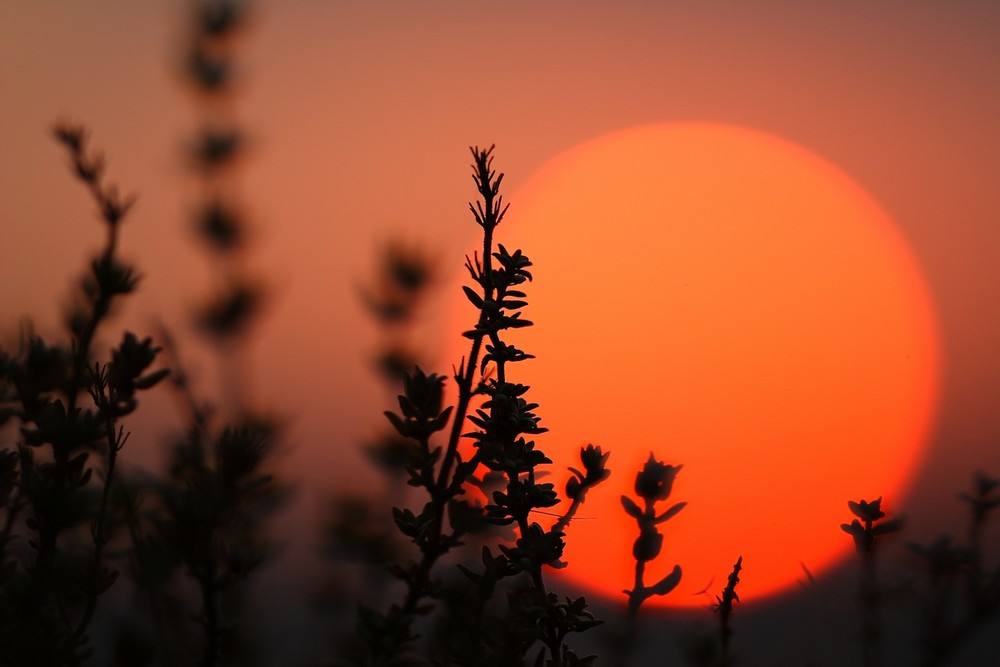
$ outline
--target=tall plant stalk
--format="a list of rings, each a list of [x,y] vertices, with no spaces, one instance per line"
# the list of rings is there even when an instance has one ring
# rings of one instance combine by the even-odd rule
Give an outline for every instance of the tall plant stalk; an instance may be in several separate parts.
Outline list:
[[[473,327],[463,333],[472,347],[453,374],[458,393],[455,406],[443,406],[444,377],[417,369],[406,377],[399,401],[401,413],[385,413],[399,433],[415,442],[409,464],[410,485],[424,489],[429,499],[419,511],[393,508],[396,525],[419,549],[419,558],[393,570],[407,587],[402,601],[383,614],[365,609],[360,616],[359,631],[366,647],[357,664],[388,665],[407,653],[417,636],[412,627],[417,617],[429,612],[441,586],[433,571],[440,558],[461,544],[465,535],[480,530],[484,523],[513,527],[517,534],[514,545],[499,544],[499,554],[484,545],[481,572],[462,565],[462,570],[473,583],[474,615],[460,624],[464,635],[451,642],[448,659],[461,664],[491,664],[502,654],[509,660],[524,656],[540,643],[535,662],[559,666],[584,663],[565,644],[566,635],[596,626],[583,598],[561,600],[547,589],[542,567],[562,567],[563,531],[589,489],[607,477],[606,455],[593,445],[580,451],[585,472],[575,471],[566,492],[574,501],[566,515],[548,529],[531,520],[531,513],[555,505],[559,500],[552,484],[538,482],[536,467],[552,462],[525,437],[545,432],[526,397],[528,387],[510,381],[507,365],[533,358],[504,339],[507,331],[533,325],[519,311],[528,304],[521,286],[532,279],[529,259],[519,250],[512,253],[493,239],[507,209],[499,190],[504,175],[493,170],[491,149],[472,148],[474,181],[480,199],[469,207],[483,234],[482,255],[476,252],[464,264],[473,284],[462,289],[479,314]],[[527,583],[512,598],[512,617],[505,622],[520,638],[514,645],[501,646],[483,624],[483,613],[500,580],[523,578]],[[503,479],[504,490],[494,492],[485,507],[460,499],[468,484],[484,485],[476,475],[480,468]],[[433,445],[432,435],[445,430],[452,419],[444,446]],[[475,452],[463,459],[460,440],[468,436]],[[472,400],[479,394],[486,399],[472,414]],[[466,434],[467,421],[476,428]]]
[[[151,388],[166,376],[167,370],[147,372],[159,351],[149,338],[141,340],[127,331],[107,362],[92,361],[98,332],[121,297],[134,291],[139,281],[136,272],[117,256],[119,228],[134,201],[104,181],[104,158],[88,149],[86,132],[79,126],[61,122],[53,134],[68,152],[71,169],[92,195],[107,233],[103,248],[91,262],[66,320],[70,341],[68,349],[47,344],[41,337],[32,335],[22,342],[23,349],[15,356],[0,352],[0,414],[20,421],[20,439],[15,450],[0,451],[0,506],[6,514],[0,539],[0,654],[9,665],[81,665],[94,649],[87,634],[102,595],[113,585],[119,573],[107,564],[106,549],[114,534],[110,496],[118,481],[117,458],[128,437],[118,420],[136,410],[139,392]],[[17,550],[15,560],[7,561],[7,547],[23,527],[30,550]],[[103,466],[91,467],[91,454],[103,455]],[[87,524],[89,540],[80,539]],[[18,514],[27,511],[22,527]]]

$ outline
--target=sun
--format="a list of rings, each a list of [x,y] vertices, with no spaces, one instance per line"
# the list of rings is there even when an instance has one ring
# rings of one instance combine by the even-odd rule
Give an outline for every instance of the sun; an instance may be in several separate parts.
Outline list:
[[[923,453],[935,412],[939,369],[937,334],[931,301],[919,268],[903,237],[874,199],[840,169],[793,143],[756,131],[718,124],[682,123],[631,128],[584,143],[551,160],[514,196],[498,240],[524,251],[534,263],[526,314],[536,326],[518,331],[512,342],[538,358],[518,365],[516,381],[528,384],[546,432],[536,443],[552,457],[559,490],[581,446],[593,442],[611,451],[612,478],[593,491],[567,533],[567,569],[557,573],[576,588],[618,598],[632,583],[631,547],[638,529],[622,509],[620,495],[633,495],[635,475],[651,452],[666,463],[683,465],[670,501],[688,501],[687,508],[663,526],[665,541],[661,557],[647,566],[647,580],[656,581],[676,563],[684,570],[681,584],[671,594],[646,604],[701,607],[715,598],[738,556],[745,558],[740,595],[748,601],[781,592],[805,577],[803,567],[819,576],[853,547],[837,526],[849,518],[846,501],[883,495],[890,505],[901,498]]]

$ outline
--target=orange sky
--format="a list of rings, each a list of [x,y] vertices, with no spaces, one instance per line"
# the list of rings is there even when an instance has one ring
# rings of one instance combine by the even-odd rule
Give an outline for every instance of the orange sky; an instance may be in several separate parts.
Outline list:
[[[471,197],[467,145],[495,143],[509,198],[546,160],[580,142],[633,125],[678,120],[703,120],[745,126],[790,140],[838,165],[868,190],[897,222],[926,274],[940,318],[943,353],[943,401],[929,459],[913,497],[898,504],[936,533],[976,466],[1000,474],[1000,425],[994,402],[1000,391],[1000,283],[996,276],[1000,235],[1000,128],[1000,78],[1000,10],[991,3],[726,3],[632,2],[403,3],[259,1],[257,20],[242,49],[239,112],[252,134],[254,150],[241,178],[258,236],[254,258],[273,285],[275,300],[258,338],[258,351],[280,349],[289,353],[256,358],[257,395],[292,418],[288,468],[307,489],[347,481],[352,466],[331,470],[305,464],[337,446],[356,462],[353,444],[372,432],[385,397],[364,365],[373,330],[363,317],[355,289],[370,273],[377,242],[399,232],[440,248],[443,261],[457,270],[476,235],[465,205]],[[6,341],[22,313],[50,327],[83,261],[78,244],[97,248],[99,230],[84,192],[66,175],[59,150],[45,134],[53,120],[70,117],[86,123],[110,160],[109,177],[142,196],[123,233],[124,249],[147,277],[120,321],[145,332],[154,318],[176,319],[206,285],[206,261],[187,235],[184,212],[193,200],[178,144],[196,117],[192,101],[172,71],[182,21],[175,2],[60,2],[0,4],[0,313],[0,333]],[[316,491],[306,491],[299,502],[315,503]]]

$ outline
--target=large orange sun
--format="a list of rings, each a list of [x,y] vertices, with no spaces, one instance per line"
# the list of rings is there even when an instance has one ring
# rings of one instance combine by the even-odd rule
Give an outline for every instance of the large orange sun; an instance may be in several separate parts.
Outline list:
[[[922,456],[934,413],[938,380],[937,338],[930,299],[919,268],[893,222],[870,196],[838,168],[792,143],[755,131],[716,124],[689,123],[648,126],[619,132],[582,144],[549,162],[514,196],[498,240],[523,250],[535,262],[526,315],[536,326],[511,333],[510,341],[538,358],[510,368],[510,378],[529,385],[546,433],[536,443],[552,457],[560,492],[581,445],[596,443],[611,451],[612,478],[592,491],[567,536],[565,577],[577,588],[622,599],[635,574],[631,552],[637,529],[620,504],[650,452],[667,463],[684,465],[669,501],[688,501],[686,509],[662,526],[666,541],[660,557],[646,567],[649,585],[680,563],[684,577],[673,593],[646,603],[674,606],[705,605],[721,590],[737,556],[745,558],[739,593],[747,601],[778,593],[805,577],[803,567],[818,576],[854,547],[838,525],[850,519],[847,500],[884,495],[890,505],[899,499]]]

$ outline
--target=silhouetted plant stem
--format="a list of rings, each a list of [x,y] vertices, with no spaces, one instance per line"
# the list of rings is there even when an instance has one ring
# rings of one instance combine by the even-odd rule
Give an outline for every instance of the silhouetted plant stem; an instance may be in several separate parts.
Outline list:
[[[69,348],[50,346],[34,334],[23,341],[18,359],[1,352],[5,419],[14,415],[21,424],[17,453],[4,449],[0,463],[0,486],[6,513],[0,551],[4,551],[22,507],[30,512],[23,525],[36,536],[26,541],[33,551],[19,556],[24,574],[17,572],[18,561],[3,562],[4,574],[0,578],[0,660],[12,664],[81,665],[92,649],[87,633],[101,597],[115,581],[118,573],[105,567],[105,550],[112,536],[110,493],[117,480],[117,456],[128,437],[116,421],[136,409],[138,391],[149,389],[165,377],[167,370],[145,373],[159,350],[127,331],[107,364],[91,363],[92,348],[99,329],[118,298],[133,291],[139,281],[133,269],[117,259],[117,229],[135,198],[120,198],[116,187],[103,184],[103,159],[88,152],[84,128],[66,123],[57,125],[52,133],[70,154],[71,168],[91,193],[108,233],[103,248],[92,261],[79,286],[79,299],[73,303],[66,322],[70,340]],[[96,504],[92,499],[94,468],[87,466],[92,453],[104,451],[104,473]],[[17,493],[9,494],[11,463],[18,464]],[[88,521],[91,545],[78,538]],[[79,398],[86,392],[94,405],[85,407]],[[16,586],[6,587],[14,579],[20,580]]]
[[[197,583],[197,611],[186,616],[196,619],[202,638],[200,647],[190,649],[189,661],[208,667],[241,661],[238,623],[244,583],[266,557],[268,542],[262,532],[266,515],[276,509],[283,495],[268,467],[275,443],[275,427],[251,410],[245,353],[247,337],[263,299],[261,286],[248,271],[243,252],[248,233],[237,198],[236,170],[246,142],[236,117],[233,90],[237,38],[248,17],[249,5],[241,0],[192,0],[183,72],[195,95],[200,125],[185,147],[201,196],[194,206],[193,232],[211,258],[212,292],[195,311],[194,326],[213,348],[220,399],[210,404],[199,402],[185,373],[179,373],[173,383],[187,420],[185,433],[174,442],[168,477],[158,485],[159,514],[152,521],[159,540],[174,549],[168,571],[159,576],[165,582],[177,574],[173,568],[180,565]],[[171,340],[169,349],[174,358],[178,354]]]
[[[430,590],[432,570],[439,558],[449,550],[460,534],[459,528],[447,539],[444,533],[445,513],[449,502],[463,491],[463,485],[479,464],[475,456],[461,473],[453,473],[463,426],[473,395],[483,338],[486,334],[482,330],[490,314],[481,308],[476,327],[471,334],[471,347],[468,358],[455,373],[458,395],[449,435],[440,464],[435,474],[434,459],[429,440],[431,433],[444,427],[452,409],[441,410],[441,385],[444,379],[435,375],[427,376],[418,370],[417,375],[407,381],[408,393],[428,392],[435,398],[424,405],[417,405],[421,414],[403,414],[410,419],[417,417],[428,421],[427,426],[410,428],[391,414],[387,413],[401,435],[414,438],[418,442],[420,471],[415,480],[428,491],[429,501],[419,517],[427,523],[419,540],[412,534],[420,549],[420,559],[409,571],[400,573],[408,588],[401,605],[390,609],[387,623],[407,627]],[[504,174],[497,175],[492,169],[492,150],[473,149],[473,177],[482,201],[469,205],[477,223],[483,230],[483,260],[474,266],[469,260],[466,267],[475,276],[478,271],[482,291],[481,302],[492,302],[495,289],[492,282],[493,231],[500,222],[506,209],[498,192]],[[408,630],[391,633],[401,643],[409,642],[409,634]],[[397,524],[406,519],[406,513],[397,512]],[[386,658],[399,647],[389,647]],[[373,649],[370,658],[376,660]]]
[[[100,411],[105,417],[104,422],[106,434],[106,465],[99,509],[92,527],[92,537],[94,544],[93,558],[90,567],[90,577],[95,583],[100,579],[109,579],[112,583],[117,577],[117,571],[113,574],[103,572],[103,558],[105,548],[111,538],[111,530],[108,524],[108,504],[112,485],[115,480],[116,461],[118,453],[124,446],[130,434],[125,432],[122,427],[116,427],[116,421],[114,417],[114,406],[118,401],[108,383],[108,370],[106,366],[95,365],[93,371],[93,384],[91,394]],[[83,613],[70,640],[71,645],[82,639],[90,623],[97,606],[97,594],[90,594]]]
[[[736,592],[736,587],[740,580],[739,576],[742,569],[743,559],[741,555],[735,564],[727,580],[727,584],[721,596],[717,596],[714,608],[720,619],[719,636],[721,651],[721,667],[730,667],[734,663],[730,651],[730,642],[733,632],[730,622],[735,606],[739,601],[739,597]]]
[[[202,619],[205,637],[202,667],[214,667],[219,659],[220,651],[220,637],[221,631],[219,613],[219,589],[216,568],[217,556],[213,554],[208,558],[206,571],[198,578],[202,596]],[[214,538],[209,542],[214,543]]]
[[[867,667],[876,667],[881,663],[880,656],[880,646],[881,630],[879,614],[879,592],[877,584],[876,566],[874,549],[862,553],[862,570],[859,594],[861,603],[862,625],[863,664]]]
[[[475,392],[474,385],[484,333],[474,330],[468,359],[456,374],[458,398],[443,459],[434,484],[430,488],[434,515],[431,525],[432,535],[430,542],[437,545],[441,538],[447,501],[459,492],[465,479],[452,479],[451,475],[468,410]],[[499,191],[504,174],[497,175],[492,168],[492,146],[489,150],[470,149],[474,158],[473,177],[482,201],[468,204],[477,222],[483,230],[482,263],[475,268],[484,276],[482,298],[485,303],[493,300],[495,288],[489,278],[492,274],[493,235],[496,227],[502,220],[508,206],[503,206]],[[426,551],[418,571],[421,585],[425,586],[431,569],[444,550],[439,547]],[[412,611],[424,593],[411,587],[404,610]],[[486,323],[489,313],[485,310],[481,310],[477,322],[477,328]],[[430,450],[427,438],[423,438],[420,443],[425,452]],[[468,474],[474,473],[474,467]]]
[[[418,441],[408,469],[411,485],[424,488],[430,498],[419,512],[393,508],[396,526],[419,547],[420,559],[394,571],[408,586],[403,602],[383,615],[362,609],[359,630],[367,645],[367,664],[380,664],[402,654],[414,637],[409,628],[436,586],[431,570],[440,557],[461,543],[459,539],[485,522],[481,508],[457,499],[467,482],[485,483],[474,476],[481,465],[506,482],[504,492],[496,491],[485,509],[485,520],[496,525],[514,525],[517,535],[515,545],[500,544],[497,556],[486,546],[482,552],[483,572],[458,566],[476,584],[472,618],[462,622],[465,634],[454,658],[460,664],[479,664],[490,654],[501,660],[521,659],[536,646],[541,650],[536,663],[561,666],[578,659],[564,643],[565,635],[597,625],[582,598],[561,601],[546,589],[542,566],[562,567],[563,533],[529,521],[530,513],[559,503],[553,484],[536,482],[535,467],[552,462],[523,436],[545,432],[533,410],[538,406],[524,397],[529,387],[509,382],[505,365],[532,357],[502,339],[501,332],[533,324],[520,318],[526,296],[519,286],[532,279],[529,259],[519,250],[511,253],[501,244],[494,250],[493,232],[507,210],[498,191],[503,177],[492,169],[492,150],[472,148],[474,180],[481,199],[469,207],[483,234],[483,257],[467,258],[465,266],[476,288],[462,287],[468,299],[479,312],[475,326],[462,334],[471,341],[470,355],[454,373],[459,394],[455,409],[442,407],[443,377],[426,374],[418,367],[404,378],[404,392],[398,397],[402,414],[384,413],[401,436]],[[523,575],[528,583],[511,597],[512,633],[518,637],[514,646],[495,646],[482,623],[484,607],[501,579]],[[608,456],[591,445],[581,453],[586,473],[576,471],[566,493],[581,502],[586,489],[608,477],[603,465]],[[450,417],[452,422],[445,447],[431,447],[429,436],[445,428]],[[464,461],[458,447],[462,437],[470,438],[476,453]],[[468,414],[474,394],[487,397],[474,415]],[[463,435],[466,419],[478,429]]]
[[[492,145],[489,150],[470,149],[474,159],[474,180],[483,202],[468,205],[477,223],[483,230],[482,265],[474,268],[484,276],[492,276],[493,235],[496,226],[500,224],[509,205],[503,205],[499,191],[504,175],[495,173],[492,168]],[[489,312],[483,308],[479,314],[477,326],[473,331],[470,353],[463,372],[461,366],[456,376],[459,394],[446,450],[437,480],[437,487],[441,489],[449,486],[448,481],[457,451],[468,410],[474,393],[473,389],[484,333],[479,330],[489,317]],[[486,303],[492,302],[495,290],[491,281],[487,280],[483,286],[482,300]],[[474,273],[473,265],[466,263],[470,273]]]
[[[988,517],[1000,504],[1000,479],[992,478],[981,472],[977,472],[973,480],[972,491],[960,493],[959,498],[969,506],[969,543],[968,550],[970,565],[968,572],[967,587],[970,606],[970,617],[982,618],[995,612],[1000,604],[1000,567],[991,574],[986,572],[983,565],[983,532]]]
[[[574,498],[564,514],[558,518],[557,522],[553,525],[553,529],[564,533],[568,528],[570,524],[575,517],[585,498],[581,495],[580,497]]]
[[[117,295],[128,293],[135,287],[136,279],[128,268],[119,265],[115,256],[117,241],[117,227],[135,201],[134,197],[120,198],[116,187],[102,185],[104,161],[100,155],[90,155],[87,150],[87,137],[83,127],[60,123],[53,131],[55,138],[67,149],[73,171],[91,194],[108,231],[107,240],[99,256],[92,264],[92,275],[86,278],[84,284],[89,310],[85,312],[78,311],[71,313],[69,322],[71,335],[71,374],[63,391],[66,402],[65,414],[74,423],[79,418],[78,399],[90,380],[88,365],[94,336],[100,324],[109,312],[112,301]],[[54,556],[61,527],[57,521],[40,521],[38,531],[39,537],[35,569],[36,577],[50,577],[49,567]],[[67,478],[69,463],[74,448],[70,446],[53,446],[53,493],[59,495],[67,493]],[[65,611],[57,592],[57,603],[65,617]]]
[[[629,497],[621,495],[621,503],[626,512],[636,520],[640,533],[633,546],[633,553],[636,563],[633,589],[623,591],[627,596],[627,622],[634,622],[642,603],[653,595],[666,595],[676,587],[682,576],[680,565],[675,565],[671,572],[651,587],[644,584],[645,564],[658,556],[662,548],[663,537],[659,530],[658,525],[672,518],[686,506],[686,502],[676,503],[661,513],[657,513],[655,503],[669,499],[675,478],[683,466],[667,465],[655,459],[652,451],[642,470],[637,474],[634,489],[644,504],[642,509]]]
[[[899,517],[882,521],[887,515],[880,509],[882,498],[880,497],[872,501],[848,501],[848,506],[855,518],[851,524],[841,524],[842,530],[852,536],[856,549],[861,556],[861,569],[859,587],[859,604],[860,608],[863,663],[865,667],[877,667],[881,661],[881,625],[879,611],[880,592],[878,586],[876,567],[876,555],[877,537],[898,531],[903,524]]]
[[[419,603],[429,590],[430,578],[430,573],[437,559],[443,552],[439,546],[442,530],[444,507],[444,501],[440,483],[430,486],[431,502],[434,508],[433,522],[431,526],[432,533],[430,539],[430,545],[422,550],[422,556],[418,566],[413,575],[412,583],[408,588],[400,612],[407,617],[416,613]],[[429,434],[417,437],[418,445],[422,456],[430,458]]]
[[[63,389],[70,432],[87,430],[79,421],[87,417],[78,406],[79,397],[86,388],[90,392],[104,425],[108,442],[107,463],[101,506],[92,525],[93,559],[84,583],[85,608],[74,627],[60,588],[50,587],[56,607],[66,629],[63,652],[70,657],[81,646],[96,606],[98,596],[112,584],[117,573],[105,573],[102,569],[103,550],[111,535],[106,525],[108,491],[114,480],[114,462],[117,454],[114,418],[118,405],[107,401],[107,376],[99,367],[93,371],[88,368],[93,340],[98,328],[109,312],[114,298],[132,291],[137,281],[131,269],[120,264],[116,257],[118,225],[134,202],[134,197],[120,199],[116,187],[102,185],[103,158],[87,154],[85,133],[81,127],[64,124],[54,130],[55,137],[68,150],[73,169],[92,195],[108,231],[105,247],[91,265],[92,273],[83,281],[83,291],[89,310],[71,312],[69,323],[71,338],[71,361],[68,382]],[[81,472],[87,454],[77,454],[77,450],[90,444],[83,440],[67,442],[52,439],[53,463],[52,494],[57,497],[66,497],[89,480],[91,471]],[[34,580],[51,577],[58,537],[64,527],[60,521],[50,519],[36,502],[35,506],[39,537],[36,561],[32,574]],[[70,467],[80,467],[80,480],[69,481]]]
[[[572,467],[568,468],[573,475],[566,481],[565,494],[572,502],[564,514],[558,520],[551,530],[564,533],[584,502],[588,491],[602,482],[610,476],[610,471],[606,467],[611,452],[604,452],[600,446],[590,444],[580,449],[580,458],[583,470]]]
[[[629,623],[634,623],[644,598],[638,594],[633,595],[629,595],[627,605],[627,612],[626,616]],[[645,561],[637,561],[634,570],[634,576],[633,591],[644,591],[644,582]]]

